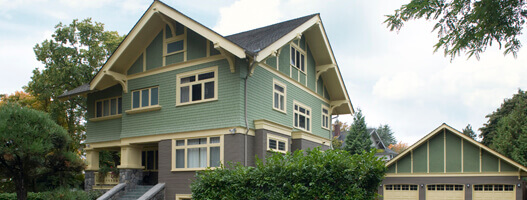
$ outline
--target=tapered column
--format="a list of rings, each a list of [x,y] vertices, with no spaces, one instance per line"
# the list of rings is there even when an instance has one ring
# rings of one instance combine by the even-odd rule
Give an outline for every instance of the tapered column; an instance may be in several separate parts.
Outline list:
[[[141,164],[141,160],[142,146],[128,145],[126,146],[121,146],[121,164],[118,166],[119,170],[119,183],[126,183],[125,191],[129,191],[135,189],[136,185],[141,185],[143,180],[143,167]]]

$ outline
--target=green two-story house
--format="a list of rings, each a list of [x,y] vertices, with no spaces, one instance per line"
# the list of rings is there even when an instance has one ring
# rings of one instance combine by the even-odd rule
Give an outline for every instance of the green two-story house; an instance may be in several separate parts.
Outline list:
[[[61,96],[86,95],[87,101],[86,159],[88,164],[86,171],[86,187],[90,189],[108,189],[119,182],[134,185],[165,183],[165,199],[190,199],[190,184],[197,171],[231,162],[239,162],[250,166],[255,164],[255,155],[262,159],[270,151],[287,152],[320,146],[323,150],[330,148],[331,130],[331,117],[335,115],[352,114],[353,108],[319,15],[315,14],[224,37],[161,2],[155,0],[92,81]],[[120,151],[120,177],[102,179],[95,176],[99,168],[99,153],[103,150]]]

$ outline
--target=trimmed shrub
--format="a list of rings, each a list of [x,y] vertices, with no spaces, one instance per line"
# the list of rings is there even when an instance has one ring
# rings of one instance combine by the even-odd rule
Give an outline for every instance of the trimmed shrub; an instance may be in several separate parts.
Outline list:
[[[103,194],[98,191],[93,191],[87,192],[80,190],[59,189],[52,191],[35,193],[29,192],[27,200],[95,200]],[[0,193],[0,200],[17,200],[16,193]]]
[[[374,199],[380,184],[384,177],[386,169],[383,161],[374,156],[374,151],[367,153],[351,155],[346,151],[334,150],[321,151],[317,149],[284,154],[276,153],[268,157],[265,164],[261,160],[257,159],[256,167],[245,167],[239,164],[198,172],[196,180],[191,184],[192,198],[197,200],[214,199],[243,199],[260,200],[307,199],[311,200],[316,199]]]

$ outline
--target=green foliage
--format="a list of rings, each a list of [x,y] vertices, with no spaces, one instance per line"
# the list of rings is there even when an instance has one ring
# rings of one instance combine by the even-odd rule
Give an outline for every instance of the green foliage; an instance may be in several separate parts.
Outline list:
[[[475,140],[477,136],[477,135],[472,129],[472,127],[469,123],[463,130],[462,128],[462,133],[465,135],[470,137]]]
[[[367,127],[364,116],[363,117],[362,112],[359,108],[358,110],[354,115],[354,120],[351,126],[348,134],[345,140],[345,145],[343,149],[347,151],[352,154],[359,154],[365,151],[370,151],[371,146],[372,144],[369,133],[367,131]]]
[[[379,185],[383,179],[386,169],[383,162],[374,156],[374,152],[352,155],[342,150],[333,150],[321,151],[317,149],[284,154],[277,153],[267,157],[265,165],[261,160],[257,161],[256,167],[245,167],[240,164],[228,167],[223,166],[217,169],[198,172],[196,180],[191,184],[192,198],[197,200],[212,199],[244,199],[259,200],[310,199],[374,199]]]
[[[101,177],[105,177],[107,173],[111,173],[114,175],[118,176],[119,170],[117,167],[120,163],[120,152],[116,151],[100,151],[99,154],[99,174]]]
[[[397,144],[397,141],[394,136],[394,132],[393,132],[388,124],[384,124],[386,125],[379,125],[379,126],[376,130],[377,133],[385,145],[388,146],[391,144]]]
[[[343,143],[344,142],[340,140],[338,136],[334,136],[336,137],[333,137],[331,143],[332,141],[332,148],[335,149],[342,149]]]
[[[117,32],[105,31],[103,23],[93,22],[89,18],[82,21],[75,19],[71,24],[67,25],[60,23],[55,27],[56,29],[50,40],[46,40],[34,47],[34,51],[37,59],[45,65],[42,71],[38,69],[33,70],[33,76],[25,89],[29,93],[44,103],[46,112],[50,113],[52,119],[65,128],[74,141],[69,147],[73,151],[79,151],[83,146],[82,142],[85,138],[84,116],[86,112],[85,97],[73,97],[63,101],[58,101],[57,97],[67,91],[89,82],[106,61],[122,40],[123,37],[119,36]]]
[[[516,57],[521,45],[519,38],[526,23],[527,15],[527,1],[517,0],[483,0],[479,1],[469,0],[452,0],[448,1],[444,0],[412,0],[410,3],[403,5],[392,15],[388,15],[385,22],[391,31],[401,29],[405,22],[416,19],[421,19],[432,20],[436,23],[432,31],[437,31],[439,40],[434,46],[436,52],[439,48],[443,48],[445,56],[449,55],[452,59],[463,51],[470,57],[475,56],[479,60],[479,54],[485,51],[487,46],[491,46],[494,42],[498,44],[500,49],[505,48],[504,54],[512,53]]]
[[[486,116],[489,120],[480,129],[481,133],[480,135],[483,144],[490,147],[494,140],[494,137],[499,134],[498,129],[498,125],[500,120],[505,117],[509,115],[516,109],[518,109],[518,105],[527,102],[527,93],[521,90],[518,90],[518,93],[513,95],[513,97],[509,99],[505,99],[501,106],[497,110]]]
[[[79,200],[95,200],[103,194],[98,191],[91,191],[87,192],[80,190],[58,189],[57,190],[45,192],[35,193],[28,193],[27,200],[74,200],[72,199]],[[16,200],[17,198],[16,193],[0,193],[0,200]]]
[[[35,178],[44,177],[52,171],[57,172],[64,176],[72,172],[80,172],[84,167],[84,163],[74,152],[68,151],[68,145],[72,142],[64,129],[53,121],[48,114],[12,103],[8,103],[0,106],[0,177],[11,178],[15,184],[17,192],[23,198],[27,193],[27,188]]]

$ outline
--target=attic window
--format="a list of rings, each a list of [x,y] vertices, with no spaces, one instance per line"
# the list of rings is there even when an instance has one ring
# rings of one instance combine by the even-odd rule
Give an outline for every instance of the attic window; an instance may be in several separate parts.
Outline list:
[[[172,43],[167,43],[167,54],[176,53],[184,50],[184,40],[178,40],[180,41],[170,42]]]
[[[305,73],[305,53],[298,48],[293,45],[291,45],[291,49],[290,62],[291,66],[295,67],[296,68]]]

